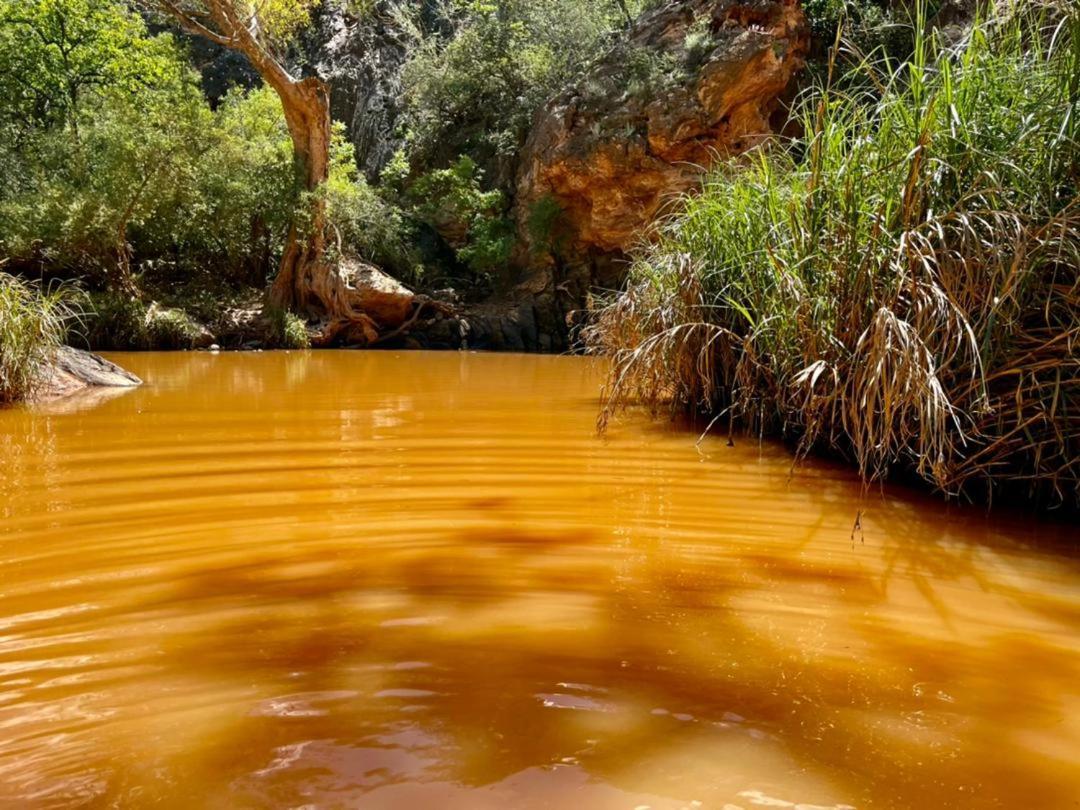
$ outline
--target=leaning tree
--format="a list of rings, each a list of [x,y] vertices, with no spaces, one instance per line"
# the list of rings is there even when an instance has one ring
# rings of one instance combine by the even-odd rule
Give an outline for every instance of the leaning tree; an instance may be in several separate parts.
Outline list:
[[[265,82],[279,96],[292,142],[297,176],[305,195],[303,210],[290,227],[279,271],[270,289],[270,303],[321,320],[320,342],[327,343],[338,339],[351,342],[367,342],[373,337],[373,322],[363,312],[356,295],[340,272],[340,267],[328,258],[326,201],[322,191],[330,170],[331,121],[328,85],[316,76],[300,77],[288,69],[285,56],[292,35],[307,22],[310,10],[322,0],[136,0],[142,7],[170,18],[186,31],[244,55]]]

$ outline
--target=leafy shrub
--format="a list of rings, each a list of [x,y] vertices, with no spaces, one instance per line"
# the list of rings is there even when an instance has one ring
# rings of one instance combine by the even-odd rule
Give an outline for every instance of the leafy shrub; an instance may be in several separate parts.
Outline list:
[[[328,215],[339,252],[344,255],[358,257],[391,269],[404,276],[416,276],[418,260],[408,242],[410,234],[404,211],[370,186],[356,168],[353,146],[346,140],[344,128],[335,122],[330,177],[325,187]]]
[[[197,173],[186,204],[171,210],[172,218],[162,218],[144,232],[142,241],[136,246],[137,253],[149,257],[173,254],[182,261],[177,270],[190,273],[190,265],[213,266],[218,274],[238,282],[261,286],[275,270],[297,202],[291,141],[277,95],[267,88],[248,91],[230,90],[213,114],[196,167]]]
[[[277,307],[268,307],[266,313],[269,331],[267,337],[267,342],[270,347],[286,349],[310,349],[310,338],[304,320],[298,316],[284,309]]]
[[[193,320],[191,316],[181,309],[168,308],[152,305],[147,311],[145,322],[146,335],[148,345],[155,349],[173,350],[194,348],[204,333],[203,328]]]
[[[888,0],[805,0],[803,7],[810,24],[815,53],[825,54],[840,33],[846,49],[853,51],[843,66],[852,61],[857,63],[865,56],[884,54],[894,59],[906,59],[911,56],[917,22],[914,15],[916,6],[921,7],[926,14],[932,15],[941,3],[928,3],[923,0],[896,3]]]
[[[181,282],[207,267],[234,283],[262,285],[274,271],[299,199],[290,139],[279,100],[271,90],[232,91],[211,111],[184,54],[168,35],[150,36],[142,19],[119,0],[0,0],[0,91],[0,226],[0,253],[17,264],[89,280],[92,286],[118,288],[145,265],[161,281],[167,269]],[[353,220],[358,228],[381,228],[367,239],[378,246],[386,242],[386,219],[373,213]],[[335,163],[335,179],[352,168],[350,159]],[[343,131],[334,129],[334,149],[340,153],[345,145]],[[68,62],[55,57],[61,50],[71,52]]]
[[[531,244],[535,250],[540,252],[557,250],[557,232],[563,209],[555,196],[550,194],[545,194],[530,205],[526,224]]]
[[[150,347],[150,339],[147,329],[147,307],[141,300],[111,292],[89,294],[87,299],[86,314],[83,336],[91,350],[142,350]]]
[[[649,48],[640,46],[632,46],[626,49],[625,68],[628,80],[628,91],[632,96],[647,97],[655,96],[675,82],[683,75],[674,56],[668,53],[661,53]]]
[[[699,65],[715,46],[715,39],[711,30],[710,19],[706,14],[697,17],[688,29],[685,39],[684,46],[687,56],[688,65],[694,66]]]
[[[450,167],[429,172],[416,179],[408,188],[406,195],[412,214],[436,229],[456,248],[458,258],[480,277],[489,276],[508,262],[515,238],[513,223],[504,216],[505,199],[499,190],[484,191],[482,187],[483,173],[470,157],[463,155]]]
[[[0,0],[0,86],[13,90],[0,96],[0,118],[14,137],[7,159],[19,166],[0,199],[0,241],[6,254],[17,259],[43,261],[60,270],[89,268],[110,279],[127,273],[128,234],[182,197],[193,176],[192,165],[209,117],[191,72],[169,36],[149,37],[140,18],[113,0]]]
[[[490,277],[505,268],[510,259],[516,240],[516,232],[512,221],[503,217],[482,215],[474,218],[469,231],[469,242],[457,252],[459,257],[477,276]]]
[[[403,74],[409,159],[413,166],[429,165],[463,151],[487,165],[494,156],[510,157],[520,145],[535,110],[563,86],[609,44],[609,34],[626,23],[620,4],[635,15],[644,4],[637,2],[623,3],[606,0],[505,0],[499,3],[479,2],[446,3],[437,7],[441,14],[433,26],[422,23],[423,7],[417,3],[412,17],[402,21],[413,36],[410,57]]]

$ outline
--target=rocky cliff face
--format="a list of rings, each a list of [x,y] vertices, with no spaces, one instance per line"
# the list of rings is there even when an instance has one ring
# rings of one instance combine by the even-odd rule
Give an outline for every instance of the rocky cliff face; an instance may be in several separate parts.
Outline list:
[[[581,317],[588,293],[598,287],[611,288],[621,281],[626,251],[645,237],[667,200],[696,187],[711,164],[754,148],[786,123],[782,103],[804,61],[809,45],[809,30],[798,0],[673,0],[639,18],[625,37],[574,84],[538,112],[519,161],[514,208],[521,246],[517,254],[521,282],[492,301],[438,316],[414,335],[418,345],[547,351],[568,349],[573,324]]]
[[[517,183],[516,217],[527,240],[537,239],[528,224],[544,197],[557,203],[568,234],[568,252],[577,257],[623,252],[639,238],[669,197],[694,187],[712,162],[750,149],[775,130],[772,118],[809,48],[809,30],[797,0],[686,0],[666,4],[639,17],[628,35],[579,82],[547,105],[538,115],[523,152]]]
[[[625,252],[646,233],[667,200],[696,186],[710,164],[753,147],[783,124],[781,104],[808,52],[809,30],[797,0],[670,0],[641,16],[581,78],[537,112],[530,134],[516,161],[497,172],[515,190],[513,208],[521,243],[516,259],[519,284],[489,303],[466,307],[452,301],[422,308],[423,319],[411,331],[419,345],[558,350],[567,347],[567,325],[592,288],[618,284]],[[402,73],[410,44],[391,13],[396,0],[375,0],[363,15],[353,15],[342,4],[324,4],[298,52],[304,70],[316,72],[331,84],[333,117],[345,123],[362,171],[373,181],[401,145]],[[416,0],[420,28],[434,30],[438,25],[434,0]],[[534,226],[547,219],[548,234]]]
[[[310,50],[315,72],[330,84],[332,117],[346,125],[348,136],[355,148],[359,169],[373,182],[402,143],[397,127],[401,110],[401,71],[407,57],[407,44],[391,13],[391,2],[379,0],[367,14],[353,17],[345,7],[333,3],[324,6],[316,19]]]

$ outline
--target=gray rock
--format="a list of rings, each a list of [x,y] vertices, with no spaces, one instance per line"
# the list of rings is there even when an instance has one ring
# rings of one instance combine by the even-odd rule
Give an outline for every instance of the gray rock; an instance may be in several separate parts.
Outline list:
[[[402,112],[402,93],[401,72],[408,56],[406,35],[395,24],[392,1],[377,0],[367,14],[353,16],[344,4],[326,4],[317,15],[311,56],[316,72],[331,85],[331,106],[334,119],[345,122],[349,138],[355,147],[358,167],[373,183],[404,141],[399,125]]]
[[[64,346],[57,350],[34,396],[37,406],[48,405],[47,412],[54,413],[72,412],[103,402],[143,384],[138,377],[113,363],[91,352]],[[60,401],[70,405],[61,406]]]
[[[142,384],[141,379],[117,365],[93,353],[63,345],[57,352],[54,363],[55,369],[59,372],[65,374],[87,386],[106,387],[136,387]]]

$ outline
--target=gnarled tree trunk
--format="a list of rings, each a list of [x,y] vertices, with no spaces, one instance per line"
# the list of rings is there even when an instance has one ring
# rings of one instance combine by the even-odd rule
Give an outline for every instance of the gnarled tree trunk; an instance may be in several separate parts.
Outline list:
[[[308,314],[314,314],[312,304],[322,304],[309,300],[312,276],[321,274],[326,257],[326,204],[318,190],[329,178],[329,154],[331,122],[327,89],[319,79],[310,78],[285,86],[285,92],[279,91],[294,149],[295,169],[305,191],[309,196],[308,222],[292,222],[278,275],[271,288],[271,301],[277,305]]]
[[[327,227],[326,202],[320,191],[329,176],[331,125],[328,86],[318,78],[308,77],[279,90],[293,144],[297,172],[308,198],[307,220],[293,223],[290,229],[278,274],[270,290],[271,303],[317,320],[320,325],[314,341],[323,345],[335,342],[367,344],[374,341],[378,335],[374,322],[357,306],[346,279],[338,272],[339,268],[327,259]]]
[[[137,0],[140,4],[172,17],[187,31],[245,55],[266,84],[274,90],[281,102],[292,141],[297,174],[307,195],[308,210],[306,220],[292,223],[279,272],[269,292],[270,302],[320,322],[315,345],[339,342],[365,344],[373,342],[378,335],[374,321],[362,312],[357,294],[340,272],[337,265],[328,260],[326,248],[327,229],[326,202],[321,191],[329,176],[331,130],[329,87],[317,77],[295,78],[284,66],[268,38],[261,18],[262,4],[255,4],[254,10],[233,0]]]

